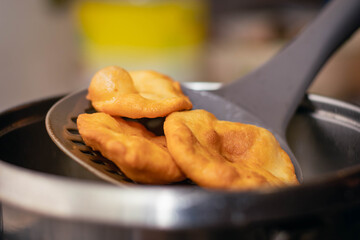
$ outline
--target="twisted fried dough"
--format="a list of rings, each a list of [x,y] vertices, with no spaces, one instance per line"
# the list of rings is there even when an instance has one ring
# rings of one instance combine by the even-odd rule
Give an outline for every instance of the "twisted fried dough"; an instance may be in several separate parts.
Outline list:
[[[79,114],[77,121],[78,129],[85,143],[94,149],[100,151],[102,155],[115,163],[124,173],[128,177],[138,183],[153,184],[166,184],[183,180],[185,177],[178,167],[169,153],[166,146],[166,141],[164,136],[156,136],[150,132],[142,125],[136,122],[126,121],[120,118],[116,118],[104,113],[95,113],[93,114]]]
[[[176,112],[169,115],[166,119],[164,125],[164,129],[168,148],[178,165],[187,177],[199,185],[204,187],[222,189],[251,189],[266,186],[278,186],[288,184],[294,184],[298,183],[294,172],[294,168],[289,157],[281,148],[275,138],[268,130],[251,125],[217,120],[214,115],[204,110],[195,110],[191,111]]]
[[[162,117],[176,111],[191,109],[192,105],[188,97],[183,94],[179,83],[174,81],[169,77],[153,71],[134,71],[128,72],[122,68],[115,66],[109,66],[97,72],[92,79],[88,91],[87,99],[91,100],[92,104],[96,110],[107,113],[114,116],[122,116],[132,118],[149,118]]]

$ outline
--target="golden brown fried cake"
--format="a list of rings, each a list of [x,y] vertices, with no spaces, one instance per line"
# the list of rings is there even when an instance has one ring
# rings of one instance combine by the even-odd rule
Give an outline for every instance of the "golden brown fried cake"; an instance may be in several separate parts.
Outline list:
[[[178,165],[187,177],[199,185],[205,187],[223,189],[251,189],[266,186],[278,186],[288,184],[294,184],[298,183],[291,160],[288,156],[281,148],[275,138],[268,130],[251,125],[217,120],[214,115],[204,110],[195,110],[191,111],[176,112],[169,115],[165,120],[164,127],[168,148]]]
[[[88,91],[87,99],[91,100],[92,104],[96,110],[107,113],[114,116],[122,116],[132,118],[153,118],[166,116],[172,112],[191,109],[192,105],[188,97],[183,94],[179,83],[166,76],[154,71],[135,71],[129,72],[117,66],[111,66],[103,69],[95,74],[90,84]]]
[[[165,184],[180,181],[186,179],[178,167],[169,153],[166,146],[166,141],[164,136],[156,136],[150,132],[142,125],[136,122],[126,121],[120,118],[116,118],[104,113],[96,113],[92,114],[79,114],[77,121],[78,129],[85,143],[93,149],[101,152],[102,155],[115,163],[124,173],[128,177],[138,183],[153,184]]]

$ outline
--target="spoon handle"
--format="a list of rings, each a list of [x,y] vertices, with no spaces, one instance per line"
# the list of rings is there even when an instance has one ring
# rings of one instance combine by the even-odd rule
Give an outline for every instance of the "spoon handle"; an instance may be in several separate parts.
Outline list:
[[[266,123],[268,128],[284,136],[288,122],[302,99],[306,90],[318,72],[327,60],[340,45],[349,38],[354,31],[360,26],[360,0],[333,0],[327,4],[324,9],[311,24],[281,51],[270,60],[258,69],[242,78],[226,86],[215,92],[223,97],[244,107],[251,112],[262,119]]]

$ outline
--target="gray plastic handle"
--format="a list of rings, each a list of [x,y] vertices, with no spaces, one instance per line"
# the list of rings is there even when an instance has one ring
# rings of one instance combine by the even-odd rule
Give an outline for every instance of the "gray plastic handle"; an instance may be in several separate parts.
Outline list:
[[[271,60],[253,72],[243,78],[223,87],[215,93],[245,108],[263,120],[270,129],[284,136],[288,122],[294,113],[298,105],[302,99],[306,90],[316,75],[327,60],[339,46],[349,38],[354,31],[359,27],[360,21],[360,0],[333,0],[327,4],[324,9],[311,24]]]

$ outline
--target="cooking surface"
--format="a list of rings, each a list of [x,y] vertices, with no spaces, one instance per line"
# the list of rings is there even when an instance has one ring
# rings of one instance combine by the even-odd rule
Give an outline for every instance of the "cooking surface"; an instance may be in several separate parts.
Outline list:
[[[343,116],[336,114],[337,107],[322,109],[315,108],[325,106],[321,103],[316,106],[304,106],[300,107],[297,113],[292,120],[288,128],[287,135],[291,147],[297,156],[301,157],[301,168],[303,169],[305,182],[316,178],[325,174],[332,173],[345,168],[350,168],[360,163],[359,157],[358,159],[360,139],[359,123],[356,117],[352,118],[342,118]]]

